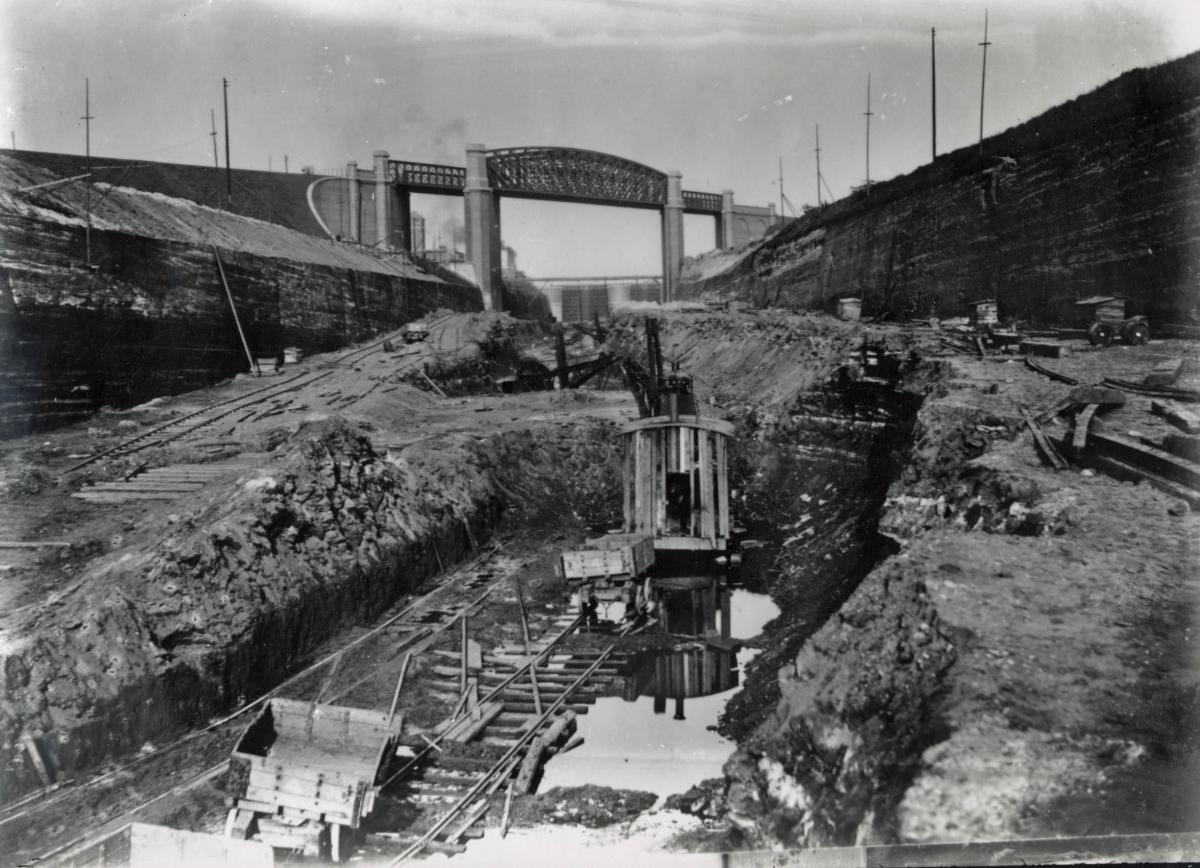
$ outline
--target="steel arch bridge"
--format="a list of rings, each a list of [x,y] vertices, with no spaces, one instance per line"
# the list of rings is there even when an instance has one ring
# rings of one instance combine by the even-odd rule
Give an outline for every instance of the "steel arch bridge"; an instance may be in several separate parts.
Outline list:
[[[355,163],[348,170],[352,179],[350,199],[351,237],[360,241],[362,201],[359,184],[374,182],[376,243],[411,250],[411,193],[464,196],[468,254],[488,309],[500,308],[501,268],[500,201],[506,197],[652,209],[662,214],[663,284],[665,301],[674,297],[683,260],[683,215],[689,213],[715,217],[717,247],[730,247],[735,243],[734,218],[750,213],[774,221],[773,209],[734,208],[732,190],[720,194],[683,190],[680,172],[663,172],[637,162],[606,153],[567,147],[515,147],[489,150],[475,143],[466,148],[467,167],[389,159],[387,152],[375,152],[375,173],[359,173]]]

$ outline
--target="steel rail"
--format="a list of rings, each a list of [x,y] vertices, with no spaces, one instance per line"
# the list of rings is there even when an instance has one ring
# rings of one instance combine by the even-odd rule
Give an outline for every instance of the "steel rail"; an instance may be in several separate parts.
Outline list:
[[[373,342],[365,347],[355,348],[345,352],[328,366],[346,365],[347,359],[364,357],[394,337],[401,336],[408,323],[399,328],[388,332],[384,337]],[[453,318],[454,314],[450,313],[434,317],[429,320],[431,327],[436,323],[441,323]]]
[[[453,586],[444,581],[382,623],[284,680],[280,684],[225,716],[158,748],[100,776],[81,783],[68,790],[64,789],[52,798],[0,819],[0,827],[35,812],[51,807],[72,796],[99,785],[149,760],[181,747],[231,722],[271,699],[281,691],[339,657],[347,651],[379,633],[430,600],[435,595]],[[480,554],[463,572],[477,570],[504,548],[503,543],[496,543]],[[166,792],[183,792],[206,774],[227,765],[228,759],[198,774],[195,779]],[[39,857],[46,860],[94,833],[90,832]],[[122,816],[128,816],[142,810],[160,795],[125,812]],[[506,578],[500,576],[493,585]],[[454,623],[454,618],[447,625]]]
[[[245,394],[214,403],[188,414],[168,421],[104,451],[88,458],[64,471],[64,473],[71,473],[97,460],[143,440],[164,429],[188,420],[219,407],[232,403],[242,401],[266,391],[287,385],[302,377],[307,376],[310,372],[304,371],[281,383],[275,383],[250,392]]]
[[[620,644],[614,641],[598,655],[592,664],[549,706],[490,770],[424,834],[404,851],[388,863],[388,868],[398,865],[422,850],[475,800],[492,782],[493,777],[504,768],[511,770],[511,762],[525,745],[534,738],[545,724],[567,701],[572,693],[579,689],[600,667]],[[629,632],[633,625],[629,624],[617,637],[623,637]]]

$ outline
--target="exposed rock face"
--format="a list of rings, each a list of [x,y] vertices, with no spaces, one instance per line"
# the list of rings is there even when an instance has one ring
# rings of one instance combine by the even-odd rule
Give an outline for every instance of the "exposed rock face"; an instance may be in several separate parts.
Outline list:
[[[384,257],[263,222],[148,193],[99,185],[94,196],[89,268],[82,191],[72,184],[23,193],[17,190],[54,180],[49,173],[5,156],[0,165],[0,365],[6,374],[0,382],[0,435],[18,433],[88,413],[103,405],[119,407],[213,383],[248,367],[214,254],[215,242],[252,355],[270,359],[288,345],[311,353],[329,350],[403,324],[436,309],[472,310],[482,308],[477,288],[427,275],[403,257]]]
[[[1,660],[0,736],[5,752],[0,789],[14,796],[35,782],[20,756],[22,730],[34,736],[58,770],[77,769],[254,696],[274,685],[308,650],[356,618],[369,618],[438,570],[438,560],[452,564],[489,535],[506,507],[543,502],[562,515],[588,517],[594,501],[612,502],[619,483],[620,462],[605,459],[613,431],[606,423],[551,424],[481,440],[458,434],[411,445],[393,460],[377,452],[366,434],[338,420],[303,426],[267,469],[243,476],[234,495],[221,497],[173,526],[155,548],[97,558],[81,579],[15,634],[27,638],[6,648]],[[564,468],[588,470],[564,476]]]
[[[1148,313],[1153,323],[1200,324],[1193,266],[1200,246],[1200,178],[1195,171],[1200,137],[1200,53],[1158,67],[1132,71],[1100,88],[984,142],[987,159],[981,166],[975,147],[942,155],[932,164],[827,206],[823,214],[808,213],[736,258],[716,275],[701,257],[685,273],[680,298],[743,299],[759,305],[832,310],[836,297],[862,296],[864,313],[944,317],[968,313],[970,301],[997,298],[1001,316],[1064,323],[1080,317],[1072,303],[1092,294],[1126,295],[1129,313]]]
[[[780,703],[726,764],[728,818],[753,848],[801,847],[851,844],[875,833],[875,817],[885,818],[903,791],[929,731],[931,699],[939,687],[941,675],[953,660],[953,648],[939,630],[938,616],[922,583],[905,576],[902,562],[894,560],[871,572],[842,608],[802,647],[791,668],[779,671]]]

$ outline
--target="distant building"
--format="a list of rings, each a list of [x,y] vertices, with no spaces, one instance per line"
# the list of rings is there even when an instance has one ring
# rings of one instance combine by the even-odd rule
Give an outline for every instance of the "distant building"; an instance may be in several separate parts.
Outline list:
[[[462,263],[466,261],[465,254],[460,251],[447,249],[444,245],[435,250],[423,250],[420,255],[424,258],[433,262],[441,264]]]
[[[413,213],[411,217],[411,238],[410,249],[416,251],[424,251],[426,243],[426,220],[421,214]]]

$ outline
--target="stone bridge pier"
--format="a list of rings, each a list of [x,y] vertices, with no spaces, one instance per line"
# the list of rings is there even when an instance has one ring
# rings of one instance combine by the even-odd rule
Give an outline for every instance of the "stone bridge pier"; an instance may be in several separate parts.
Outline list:
[[[360,171],[356,162],[349,162],[344,172],[315,180],[308,190],[309,203],[318,222],[331,237],[379,247],[413,252],[411,194],[420,193],[464,197],[467,255],[486,310],[503,309],[501,199],[523,198],[657,210],[661,218],[662,302],[676,298],[684,256],[684,214],[697,214],[714,218],[716,248],[730,248],[762,235],[776,220],[773,206],[758,208],[736,205],[730,189],[719,194],[684,190],[680,171],[665,172],[613,155],[579,149],[555,147],[523,147],[489,150],[480,143],[466,146],[466,167],[391,160],[387,151],[375,151],[371,170]]]

